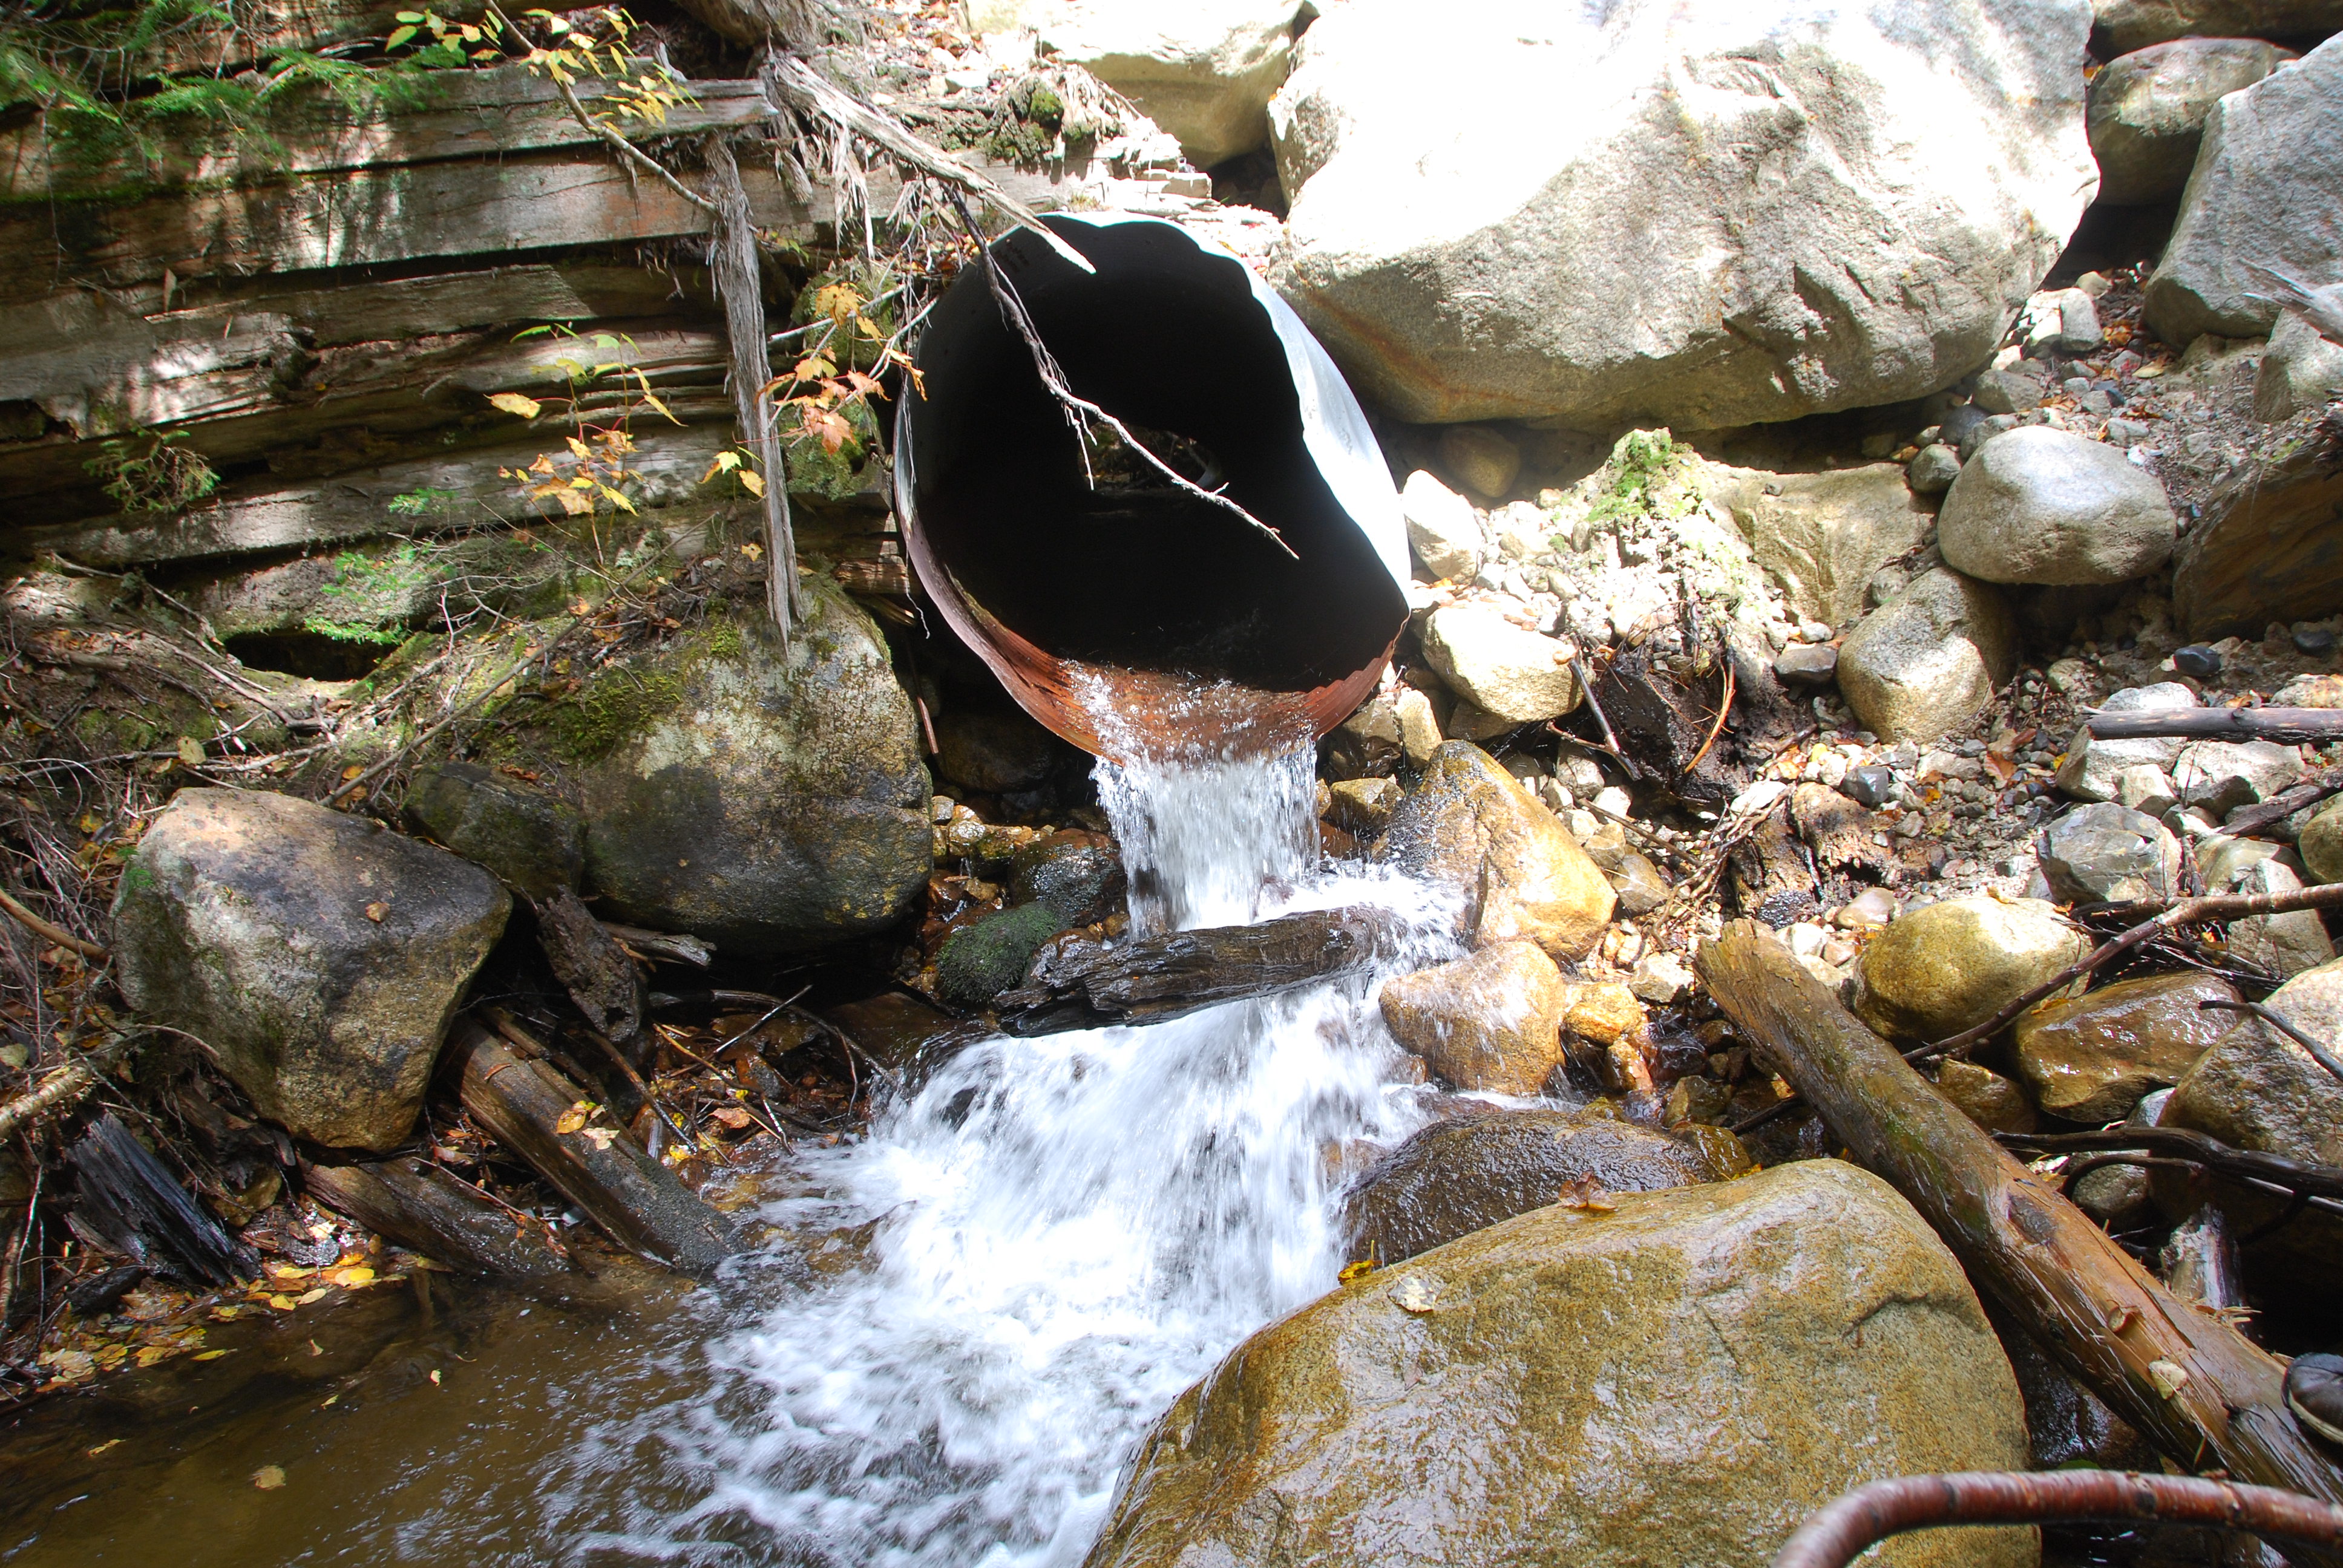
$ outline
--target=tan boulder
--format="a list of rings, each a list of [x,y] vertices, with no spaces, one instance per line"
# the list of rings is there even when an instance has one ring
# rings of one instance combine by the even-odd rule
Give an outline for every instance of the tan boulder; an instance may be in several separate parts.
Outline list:
[[[2116,982],[2079,998],[2046,1001],[2021,1016],[2012,1028],[2016,1065],[2044,1111],[2072,1122],[2099,1123],[2123,1118],[2153,1089],[2178,1082],[2208,1047],[2235,1025],[2237,1014],[2198,1010],[2204,1000],[2237,1000],[2234,987],[2212,975],[2182,974]]]
[[[1974,1122],[1992,1132],[2025,1132],[2033,1131],[2039,1121],[2036,1111],[2016,1081],[1971,1061],[1953,1058],[1940,1062],[1936,1084],[1940,1092]]]
[[[2008,1003],[2086,955],[2087,941],[2045,901],[1976,896],[1950,900],[1906,913],[1892,922],[1866,948],[1856,966],[1853,1010],[1867,1025],[1892,1038],[1936,1040],[1983,1022]]]
[[[2162,1112],[2159,1124],[2197,1129],[2237,1148],[2277,1155],[2306,1164],[2343,1165],[2343,1085],[2298,1045],[2259,1020],[2247,1017],[2222,1035],[2182,1078]],[[2343,1221],[2313,1209],[2268,1231],[2245,1251],[2249,1286],[2279,1281],[2288,1295],[2343,1291]],[[2343,1040],[2343,960],[2300,973],[2268,997],[2265,1004],[2310,1037],[2330,1045]],[[2263,1232],[2286,1207],[2287,1200],[2224,1182],[2213,1189],[2236,1234]],[[2176,1212],[2193,1203],[2196,1195],[2158,1171],[2156,1185],[2158,1201]]]
[[[1526,1096],[1537,1094],[1564,1057],[1559,1030],[1571,998],[1558,969],[1534,942],[1517,939],[1481,950],[1461,960],[1388,980],[1379,999],[1383,1019],[1402,1045],[1423,1059],[1435,1075],[1456,1087]]]
[[[1316,1568],[1453,1568],[1457,1564],[1569,1563],[1573,1568],[1766,1563],[1811,1510],[1865,1481],[1913,1473],[2025,1468],[2028,1451],[2024,1408],[2011,1369],[1956,1261],[1922,1219],[1885,1183],[1846,1163],[1815,1159],[1725,1182],[1614,1196],[1610,1209],[1540,1207],[1339,1289],[1253,1335],[1172,1406],[1143,1444],[1086,1568],[1308,1563]],[[1921,1532],[1892,1539],[1865,1559],[1892,1568],[2031,1568],[2039,1553],[2031,1530]]]
[[[1397,806],[1373,856],[1445,888],[1461,900],[1461,930],[1477,947],[1526,937],[1556,959],[1577,959],[1593,950],[1615,908],[1615,895],[1608,879],[1556,819],[1486,753],[1466,742],[1450,740],[1434,751],[1415,789]]]
[[[1651,1191],[1727,1179],[1752,1169],[1747,1153],[1728,1132],[1721,1141],[1702,1141],[1640,1127],[1610,1111],[1611,1101],[1598,1101],[1601,1111],[1518,1110],[1436,1123],[1417,1132],[1364,1174],[1345,1202],[1350,1256],[1387,1266],[1589,1187],[1608,1193]]]

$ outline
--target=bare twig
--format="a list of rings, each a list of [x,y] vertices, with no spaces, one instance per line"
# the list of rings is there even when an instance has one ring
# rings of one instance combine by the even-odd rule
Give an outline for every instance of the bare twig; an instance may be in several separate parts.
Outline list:
[[[2292,787],[2259,805],[2239,810],[2224,826],[2221,831],[2234,837],[2247,837],[2259,832],[2298,812],[2343,790],[2343,769],[2337,769]]]
[[[2212,999],[2198,1002],[2199,1010],[2208,1010],[2242,1011],[2275,1027],[2299,1045],[2324,1069],[2339,1081],[2343,1081],[2343,1060],[2338,1060],[2328,1048],[2271,1009],[2260,1004],[2243,1001]]]
[[[913,134],[901,123],[822,77],[802,59],[769,50],[762,78],[769,91],[789,106],[825,118],[921,173],[988,202],[1020,226],[1031,231],[1064,260],[1086,274],[1095,271],[1090,261],[1047,226],[1037,213],[979,173]]]
[[[2026,1473],[1972,1473],[1905,1477],[1871,1483],[1843,1495],[1808,1517],[1774,1560],[1774,1568],[1843,1568],[1874,1543],[1910,1530],[1945,1525],[2020,1524],[2092,1521],[2154,1521],[2231,1530],[2319,1547],[2343,1547],[2343,1507],[2285,1490],[2188,1477],[2082,1470]]]
[[[768,567],[768,611],[786,645],[804,611],[798,585],[792,518],[788,498],[786,456],[774,427],[765,389],[771,377],[754,225],[733,152],[722,138],[709,142],[708,158],[719,198],[710,262],[726,316],[731,392],[742,440],[754,446],[760,471]]]
[[[4,890],[0,890],[0,908],[34,932],[47,940],[94,960],[104,960],[107,956],[107,949],[88,941],[36,914]]]
[[[2120,1127],[2103,1131],[2056,1134],[2009,1133],[1995,1135],[2005,1146],[2030,1153],[2143,1151],[2181,1160],[2219,1174],[2289,1196],[2299,1194],[2331,1201],[2343,1201],[2343,1168],[2298,1161],[2258,1151],[2240,1150],[2193,1129],[2172,1127]]]
[[[2343,709],[2267,708],[2167,709],[2146,712],[2091,712],[2087,726],[2092,738],[2105,739],[2147,738],[2257,739],[2288,744],[2322,744],[2343,737]]]

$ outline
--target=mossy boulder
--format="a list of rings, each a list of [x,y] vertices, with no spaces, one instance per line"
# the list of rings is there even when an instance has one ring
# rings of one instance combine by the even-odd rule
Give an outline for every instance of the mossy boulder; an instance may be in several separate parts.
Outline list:
[[[910,909],[933,863],[930,777],[920,759],[912,709],[870,618],[827,582],[807,578],[807,614],[787,650],[757,608],[714,606],[707,620],[656,651],[615,663],[554,704],[530,738],[562,765],[585,818],[585,880],[608,919],[701,935],[728,950],[764,953],[803,949],[889,927]]]
[[[472,975],[503,931],[512,900],[492,876],[450,853],[387,830],[378,823],[287,796],[226,789],[184,789],[154,820],[123,873],[111,917],[122,991],[139,1014],[200,1038],[262,1114],[318,1144],[382,1151],[397,1147],[411,1131],[450,1017]]]
[[[1107,919],[1122,909],[1126,891],[1126,876],[1116,844],[1108,835],[1067,828],[1044,835],[1017,850],[1011,858],[1010,896],[1013,904],[1045,903],[1071,925],[1086,925]]]
[[[1038,901],[995,913],[953,932],[943,943],[936,961],[936,993],[951,1005],[970,1009],[985,1007],[1001,992],[1018,984],[1036,951],[1051,938],[1069,929],[1067,920],[1048,903]]]
[[[450,762],[420,769],[410,784],[403,810],[409,827],[494,874],[512,890],[534,900],[578,885],[584,865],[584,823],[576,808],[543,789],[474,763]]]

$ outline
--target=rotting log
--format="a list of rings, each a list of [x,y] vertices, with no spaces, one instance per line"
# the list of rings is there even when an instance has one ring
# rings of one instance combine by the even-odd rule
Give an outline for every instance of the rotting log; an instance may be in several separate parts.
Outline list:
[[[2087,722],[2092,738],[2105,739],[2162,738],[2241,741],[2258,739],[2287,744],[2320,744],[2343,737],[2343,709],[2262,707],[2177,709],[2137,712],[2093,712]]]
[[[468,1018],[452,1028],[448,1050],[459,1071],[459,1095],[466,1111],[493,1136],[573,1202],[621,1246],[689,1273],[708,1274],[737,1250],[732,1226],[726,1217],[697,1197],[599,1108],[584,1111],[590,1098],[577,1083],[545,1061],[530,1060]]]
[[[463,1271],[497,1277],[539,1280],[572,1273],[572,1266],[512,1214],[427,1161],[409,1156],[361,1165],[302,1164],[305,1187],[319,1202],[411,1250]]]
[[[996,998],[995,1006],[1004,1031],[1026,1036],[1118,1024],[1155,1023],[1225,1002],[1286,991],[1362,970],[1390,950],[1393,930],[1388,915],[1370,908],[1294,913],[1254,925],[1182,931],[1123,942],[1060,965],[1038,967],[1024,984]]]
[[[648,994],[641,970],[618,939],[597,920],[574,890],[565,887],[533,904],[542,950],[555,975],[578,1006],[588,1024],[623,1051],[631,1052],[643,1033],[648,1010]]]
[[[221,1285],[255,1271],[256,1259],[190,1197],[176,1177],[110,1112],[97,1117],[66,1152],[79,1194],[72,1217],[76,1231],[161,1273],[196,1286]]]
[[[2107,1405],[2177,1460],[2195,1467],[2222,1466],[2233,1479],[2343,1503],[2343,1473],[2302,1432],[2282,1402],[2282,1367],[2227,1322],[2178,1301],[2081,1211],[2007,1154],[1815,981],[1767,929],[1738,920],[1701,949],[1696,966],[1713,998],[1756,1048],[1761,1061],[1787,1079],[1859,1161],[1896,1186],[1959,1255],[1970,1274]]]

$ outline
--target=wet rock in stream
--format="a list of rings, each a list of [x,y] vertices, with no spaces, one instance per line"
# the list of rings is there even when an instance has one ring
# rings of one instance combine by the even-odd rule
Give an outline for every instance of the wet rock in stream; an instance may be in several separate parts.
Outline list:
[[[1158,1422],[1139,1453],[1087,1568],[1293,1561],[1396,1568],[1495,1561],[1565,1561],[1589,1568],[1648,1563],[1657,1542],[1670,1562],[1765,1562],[1809,1510],[1862,1481],[1898,1473],[2025,1467],[2028,1447],[2024,1409],[2007,1362],[1954,1257],[1906,1202],[1877,1179],[1839,1162],[1815,1160],[1721,1183],[1615,1196],[1609,1209],[1539,1208],[1363,1277],[1252,1335]],[[2037,1555],[2031,1530],[1906,1534],[1877,1550],[1885,1564],[2030,1568]],[[1849,1443],[1847,1422],[1859,1411],[1864,1442]]]

